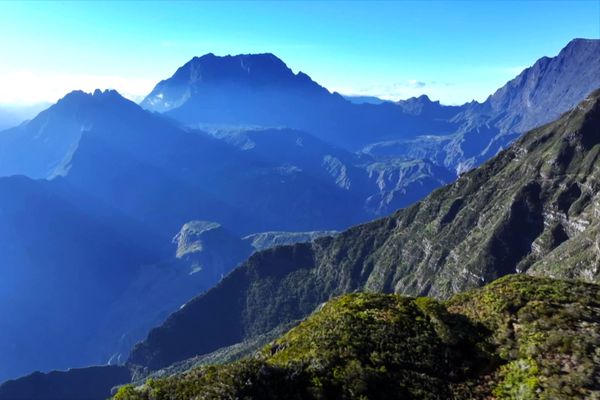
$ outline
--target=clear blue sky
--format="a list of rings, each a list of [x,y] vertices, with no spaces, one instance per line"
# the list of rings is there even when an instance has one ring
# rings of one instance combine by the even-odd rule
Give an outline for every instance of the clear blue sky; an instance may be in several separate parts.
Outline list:
[[[29,103],[55,100],[69,90],[112,87],[137,100],[149,91],[155,83],[170,76],[176,68],[194,56],[212,52],[218,55],[257,52],[271,52],[282,58],[295,72],[302,70],[327,88],[350,94],[371,94],[395,99],[425,93],[445,103],[460,103],[473,99],[481,100],[541,56],[554,56],[574,37],[600,38],[600,0],[582,1],[482,1],[317,2],[140,2],[0,2],[0,103]]]

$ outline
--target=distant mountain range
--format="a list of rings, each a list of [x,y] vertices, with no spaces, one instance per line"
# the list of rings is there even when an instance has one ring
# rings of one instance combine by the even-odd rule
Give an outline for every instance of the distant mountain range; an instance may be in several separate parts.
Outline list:
[[[596,72],[600,63],[600,41],[589,39],[574,39],[554,58],[544,57],[528,68],[482,103],[472,102],[459,107],[440,105],[424,96],[394,103],[368,104],[373,102],[349,102],[336,93],[330,93],[301,72],[295,74],[280,60],[271,54],[218,57],[211,54],[190,60],[170,78],[160,82],[141,104],[146,109],[161,112],[188,125],[204,123],[273,126],[284,126],[307,131],[321,139],[352,151],[391,141],[413,141],[424,134],[447,139],[436,143],[435,151],[428,151],[425,158],[442,162],[444,166],[459,172],[480,164],[527,130],[551,121],[575,105],[593,90],[600,86],[600,78]],[[397,155],[404,155],[413,146],[398,146]],[[553,103],[552,98],[561,98]]]
[[[369,96],[347,95],[343,95],[344,98],[352,103],[359,104],[379,104],[383,103],[387,101],[374,96]]]
[[[597,164],[600,147],[600,89],[553,123],[532,130],[482,166],[461,176],[456,182],[430,194],[425,199],[390,216],[312,242],[281,246],[257,252],[213,288],[185,305],[132,350],[127,366],[132,380],[142,382],[149,373],[153,378],[140,388],[122,387],[115,399],[151,399],[156,393],[172,397],[211,393],[218,397],[251,394],[268,398],[292,395],[311,399],[315,393],[357,392],[372,397],[395,388],[407,396],[490,398],[490,394],[519,398],[524,393],[534,398],[541,393],[558,398],[588,398],[599,391],[593,382],[599,362],[593,353],[598,344],[597,285],[538,278],[525,275],[548,276],[598,282],[598,187],[600,183]],[[0,400],[36,389],[41,399],[63,390],[66,381],[76,392],[95,375],[103,382],[81,396],[107,386],[107,375],[118,372],[107,367],[41,376],[37,374],[0,385]],[[382,292],[450,298],[447,302],[378,294]],[[204,366],[247,353],[253,354],[241,361],[220,366]],[[314,313],[284,336],[278,333]],[[113,384],[127,383],[121,377],[114,377]],[[488,284],[484,289],[455,294]],[[332,298],[357,291],[365,293]],[[202,224],[197,229],[204,230],[213,225]],[[565,370],[564,359],[573,363]]]
[[[31,120],[0,133],[0,267],[6,283],[0,285],[0,308],[11,320],[0,334],[0,350],[7,355],[0,369],[0,380],[39,369],[45,370],[123,361],[132,345],[186,303],[131,354],[130,361],[150,370],[265,334],[286,322],[305,316],[330,296],[359,289],[443,296],[487,282],[509,272],[554,269],[556,275],[595,279],[594,271],[577,263],[575,253],[562,242],[593,258],[587,239],[576,235],[590,220],[593,192],[593,134],[566,146],[561,139],[570,132],[593,132],[594,108],[589,101],[554,124],[528,135],[493,161],[465,175],[453,185],[434,191],[509,146],[523,131],[556,118],[600,86],[600,40],[573,40],[556,58],[543,58],[484,102],[447,107],[424,96],[394,103],[352,102],[319,86],[304,73],[293,73],[281,60],[270,54],[218,57],[211,54],[191,60],[162,82],[138,106],[113,91],[73,92]],[[269,247],[315,239],[326,232],[341,230],[406,206],[393,217],[356,227],[337,236],[293,246]],[[560,253],[573,259],[573,268],[564,270],[551,260]],[[228,273],[256,250],[268,249],[253,255],[240,269]],[[218,284],[215,289],[189,303],[188,299]],[[523,220],[531,221],[526,229],[516,229]],[[42,343],[33,332],[46,332]]]
[[[177,70],[171,78],[160,82],[140,105],[146,109],[159,112],[191,126],[208,123],[230,125],[257,125],[265,127],[286,127],[305,131],[331,144],[353,151],[368,143],[391,138],[410,138],[431,132],[450,133],[457,127],[452,122],[427,118],[401,112],[394,103],[368,104],[353,104],[336,93],[331,93],[301,72],[295,74],[279,59],[271,54],[245,55],[218,57],[211,53],[198,58],[194,58]]]
[[[206,133],[185,131],[161,116],[153,115],[112,91],[93,93],[73,92],[32,120],[0,134],[1,168],[6,175],[18,172],[45,179],[34,180],[21,176],[0,178],[1,267],[6,284],[0,285],[3,311],[11,317],[0,336],[5,361],[0,368],[0,378],[14,376],[36,369],[62,368],[107,362],[114,354],[116,362],[152,327],[200,291],[212,286],[255,249],[240,237],[267,231],[315,231],[322,227],[338,229],[367,217],[359,212],[363,200],[345,188],[341,172],[322,165],[325,150],[335,166],[335,151],[294,131],[282,130],[247,134],[258,144],[248,152]],[[206,239],[206,246],[193,256],[176,259],[176,246],[171,240],[185,224],[196,220],[217,221],[232,239],[226,242]],[[267,138],[291,138],[284,146],[299,147],[295,142],[303,137],[302,148],[311,149],[306,155],[293,152],[295,165],[284,164],[284,153],[269,151]],[[29,333],[44,329],[49,346]],[[35,297],[27,288],[37,287]]]

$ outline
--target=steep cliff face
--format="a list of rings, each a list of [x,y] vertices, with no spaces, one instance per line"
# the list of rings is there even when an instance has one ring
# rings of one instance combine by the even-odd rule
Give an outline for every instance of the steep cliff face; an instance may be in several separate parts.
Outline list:
[[[131,354],[130,361],[154,369],[191,356],[205,353],[268,331],[282,323],[301,318],[332,296],[359,290],[433,296],[445,299],[454,293],[485,284],[503,275],[518,272],[565,276],[597,281],[598,267],[580,260],[579,248],[584,247],[592,262],[597,259],[594,234],[598,220],[597,206],[599,177],[598,156],[600,149],[600,91],[595,93],[555,122],[531,131],[511,147],[479,168],[464,175],[453,184],[436,191],[422,201],[389,217],[352,228],[334,237],[318,239],[314,242],[281,247],[257,253],[222,281],[219,286],[194,300],[156,329]],[[571,254],[549,268],[543,266],[564,253]]]

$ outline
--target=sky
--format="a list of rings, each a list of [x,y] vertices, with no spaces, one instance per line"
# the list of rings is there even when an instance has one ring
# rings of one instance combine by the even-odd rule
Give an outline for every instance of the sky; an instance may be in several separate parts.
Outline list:
[[[131,100],[139,101],[161,80],[167,78],[192,57],[211,52],[217,55],[270,52],[282,59],[294,72],[303,71],[329,90],[351,95],[369,95],[394,100],[425,94],[445,104],[460,104],[474,99],[481,101],[542,56],[555,56],[573,37],[600,38],[600,0],[541,1],[442,1],[423,0],[374,2],[345,1],[233,2],[163,2],[159,1],[107,2],[0,2],[0,105],[17,105],[53,102],[72,90],[116,89]]]

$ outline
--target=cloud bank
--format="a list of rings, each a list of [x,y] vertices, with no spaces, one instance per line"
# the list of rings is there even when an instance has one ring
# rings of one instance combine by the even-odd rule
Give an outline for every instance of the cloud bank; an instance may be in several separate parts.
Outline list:
[[[0,73],[0,104],[23,105],[41,103],[54,103],[70,91],[79,90],[90,92],[96,89],[115,89],[125,97],[137,102],[150,92],[156,83],[155,79],[139,77],[83,74],[46,73],[42,74],[25,71],[20,72]]]

